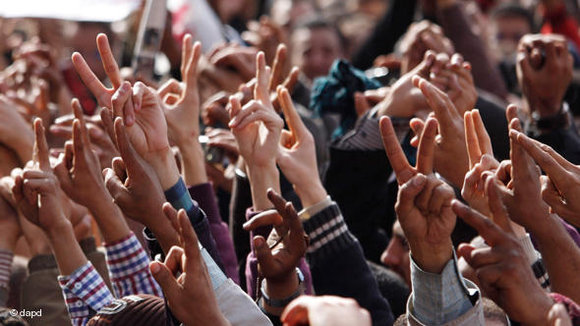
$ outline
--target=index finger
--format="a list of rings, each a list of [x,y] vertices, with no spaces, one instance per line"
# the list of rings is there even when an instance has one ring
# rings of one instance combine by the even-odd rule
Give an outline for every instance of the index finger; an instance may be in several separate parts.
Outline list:
[[[101,105],[105,105],[110,106],[110,103],[105,103],[107,90],[91,69],[81,54],[77,52],[74,52],[71,57],[73,65],[76,71],[84,84],[97,99]]]
[[[561,190],[562,185],[568,182],[568,171],[556,161],[556,159],[543,150],[531,139],[522,133],[518,132],[511,132],[510,137],[518,142],[521,146],[545,172]]]
[[[201,256],[200,250],[198,242],[198,238],[186,214],[185,210],[181,209],[177,215],[180,227],[180,234],[183,241],[184,251],[187,258],[185,264],[185,270],[190,271],[195,268],[199,268]]]
[[[289,93],[287,89],[281,86],[279,86],[277,90],[278,96],[280,100],[280,104],[283,110],[284,116],[290,130],[293,133],[297,140],[300,140],[307,130],[305,126],[297,112],[294,106],[291,98]]]
[[[421,173],[425,175],[430,175],[433,171],[433,166],[435,147],[435,140],[437,129],[437,120],[433,118],[429,118],[427,121],[420,139],[418,148],[416,169],[418,173]]]
[[[121,85],[122,81],[117,62],[114,57],[110,46],[108,38],[106,34],[100,33],[97,37],[97,46],[99,53],[101,57],[103,67],[112,84],[113,88],[116,89]]]
[[[456,215],[462,219],[469,225],[478,231],[478,232],[491,247],[502,242],[505,238],[505,233],[494,223],[483,215],[462,203],[456,199],[452,199],[452,208]]]
[[[390,118],[385,116],[381,118],[380,123],[381,134],[386,153],[392,168],[395,173],[399,185],[404,184],[416,174],[415,170],[409,163],[401,147],[391,122]]]
[[[38,167],[43,171],[47,171],[51,169],[49,157],[49,151],[42,120],[41,118],[36,118],[34,122],[35,139],[33,159],[35,163],[38,163]]]
[[[282,75],[287,58],[287,47],[282,43],[278,45],[275,56],[272,66],[272,72],[270,77],[268,90],[275,91],[279,82],[282,78]]]
[[[458,115],[455,107],[447,95],[441,91],[431,83],[422,77],[414,76],[413,81],[414,85],[418,87],[425,97],[429,105],[433,110],[437,119],[441,126],[440,130],[443,137],[447,133],[448,127],[454,124],[454,116]]]
[[[89,144],[90,146],[90,141],[86,126],[86,122],[84,117],[83,110],[80,103],[78,99],[74,98],[71,102],[71,106],[76,120],[80,121],[80,129],[83,143],[88,146]]]
[[[469,163],[470,169],[477,163],[480,161],[482,155],[478,140],[477,134],[475,128],[471,111],[466,111],[464,115],[464,119],[465,141],[469,159]]]
[[[488,177],[485,182],[485,191],[487,195],[488,199],[488,203],[491,212],[493,216],[493,221],[500,227],[505,231],[511,233],[513,232],[510,223],[510,219],[508,215],[507,211],[500,197],[498,186],[499,180],[495,177]]]
[[[474,125],[475,131],[477,135],[479,146],[482,155],[487,154],[493,156],[493,150],[490,138],[482,119],[480,113],[478,109],[474,109],[472,112],[472,117]]]
[[[265,105],[269,104],[269,87],[270,74],[266,65],[264,52],[260,51],[256,56],[256,85],[254,89],[254,96],[256,100],[260,100]]]

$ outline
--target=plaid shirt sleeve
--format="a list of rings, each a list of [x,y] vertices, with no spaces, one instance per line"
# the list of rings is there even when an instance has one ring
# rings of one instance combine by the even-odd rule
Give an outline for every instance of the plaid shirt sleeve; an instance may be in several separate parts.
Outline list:
[[[91,263],[88,262],[70,275],[66,276],[59,276],[58,280],[62,289],[68,312],[73,325],[78,326],[85,325],[88,320],[98,311],[103,307],[111,303],[115,299],[112,295],[101,277]]]
[[[125,238],[112,244],[105,244],[107,260],[110,276],[116,296],[119,298],[130,295],[143,294],[151,294],[163,298],[162,290],[153,277],[149,269],[149,257],[139,242],[135,235],[132,233]]]

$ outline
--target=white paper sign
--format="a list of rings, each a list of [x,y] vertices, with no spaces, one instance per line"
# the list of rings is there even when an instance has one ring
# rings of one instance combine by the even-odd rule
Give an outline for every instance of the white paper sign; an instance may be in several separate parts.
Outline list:
[[[112,22],[122,20],[139,7],[141,0],[0,0],[0,16],[11,18],[25,17],[30,18],[48,18],[79,21]]]

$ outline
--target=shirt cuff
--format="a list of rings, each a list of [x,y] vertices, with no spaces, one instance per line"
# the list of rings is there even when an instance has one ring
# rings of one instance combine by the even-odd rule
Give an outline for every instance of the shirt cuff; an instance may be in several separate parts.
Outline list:
[[[323,210],[327,207],[333,204],[333,203],[330,196],[327,196],[326,198],[313,205],[312,205],[301,210],[298,214],[301,220],[304,221],[309,219]]]
[[[91,311],[96,312],[113,301],[114,298],[101,277],[91,263],[91,261],[80,267],[71,274],[66,276],[59,276],[58,280],[63,292],[69,313],[71,319],[78,318],[85,318],[89,316]]]
[[[166,198],[169,203],[177,210],[184,209],[192,222],[196,222],[200,220],[204,216],[200,212],[199,208],[196,202],[193,201],[182,178],[180,177],[176,184],[164,192]]]
[[[0,250],[0,287],[8,289],[9,285],[13,259],[14,255],[13,252],[6,250]]]
[[[206,249],[199,243],[198,243],[201,254],[206,266],[212,285],[213,290],[215,291],[228,279],[220,268],[213,259]]]
[[[133,275],[149,267],[149,259],[145,251],[132,231],[126,238],[110,244],[105,244],[107,262],[112,280],[119,280]]]
[[[457,265],[457,259],[454,251],[453,258],[448,261],[440,274],[436,274],[423,271],[419,268],[411,257],[411,279],[413,291],[412,296],[413,315],[424,324],[429,325],[440,325],[456,319],[472,308],[476,299],[472,301],[472,297],[478,292],[473,290],[470,292],[458,270]]]

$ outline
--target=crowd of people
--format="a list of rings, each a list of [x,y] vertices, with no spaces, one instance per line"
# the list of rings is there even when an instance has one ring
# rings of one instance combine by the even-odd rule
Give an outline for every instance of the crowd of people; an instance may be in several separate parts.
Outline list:
[[[122,22],[80,21],[49,18],[0,18],[0,325],[315,325],[546,325],[553,326],[580,325],[580,201],[580,136],[575,124],[580,116],[580,4],[571,0],[266,0],[183,0],[169,7],[153,74],[146,74],[131,64],[146,1]]]

